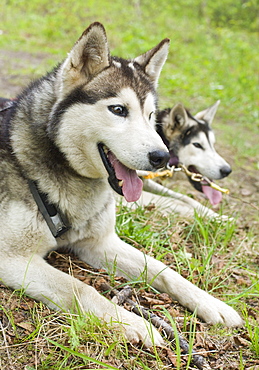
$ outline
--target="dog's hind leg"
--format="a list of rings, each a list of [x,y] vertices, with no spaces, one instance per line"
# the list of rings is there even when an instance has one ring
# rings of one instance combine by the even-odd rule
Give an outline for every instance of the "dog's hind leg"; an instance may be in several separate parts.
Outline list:
[[[102,242],[100,239],[97,244],[90,249],[84,248],[83,241],[78,244],[75,250],[79,255],[81,259],[98,268],[116,268],[117,275],[121,275],[125,277],[129,280],[145,276],[146,281],[160,291],[168,293],[173,298],[177,300],[184,306],[188,308],[192,311],[196,311],[198,316],[206,322],[214,324],[221,323],[230,326],[242,326],[242,320],[238,314],[234,309],[195,286],[177,273],[169,267],[151,257],[146,255],[135,248],[121,241],[116,234],[112,233],[108,236],[106,235]]]
[[[157,345],[161,345],[163,342],[162,338],[156,329],[152,327],[148,322],[141,318],[108,300],[97,292],[94,288],[63,272],[51,266],[40,255],[34,255],[30,258],[26,258],[21,256],[6,256],[1,255],[0,275],[4,284],[15,289],[24,289],[25,293],[33,298],[43,302],[50,307],[55,309],[70,310],[75,311],[78,306],[78,304],[82,312],[90,312],[110,323],[122,327],[128,340],[136,343],[141,340],[146,346]]]

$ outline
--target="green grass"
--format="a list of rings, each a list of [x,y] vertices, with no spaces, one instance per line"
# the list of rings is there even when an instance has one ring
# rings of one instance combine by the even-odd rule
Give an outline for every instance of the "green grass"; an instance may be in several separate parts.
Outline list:
[[[137,1],[115,1],[111,2],[107,0],[86,2],[81,0],[72,3],[68,0],[60,1],[7,1],[1,0],[1,24],[0,47],[17,50],[52,53],[55,61],[64,57],[78,37],[90,22],[97,20],[105,23],[112,52],[125,57],[133,57],[158,43],[163,38],[168,36],[171,40],[170,55],[161,76],[160,85],[161,107],[167,106],[180,101],[190,108],[203,109],[221,98],[222,103],[217,116],[221,123],[217,128],[225,130],[221,138],[224,144],[230,144],[236,155],[236,163],[243,162],[247,156],[257,157],[259,146],[257,138],[259,110],[258,105],[259,98],[258,89],[259,75],[258,71],[259,55],[255,46],[258,40],[258,34],[246,30],[252,22],[254,15],[252,1],[248,8],[244,6],[244,12],[250,9],[251,23],[247,19],[247,12],[243,16],[241,11],[239,23],[235,18],[240,5],[228,0],[228,7],[224,5],[224,12],[233,18],[232,24],[227,20],[223,23],[220,3],[208,1],[205,8],[204,2],[196,0],[192,5],[190,1],[171,2],[167,0],[160,1],[159,8],[157,2]],[[242,29],[234,27],[242,21]],[[240,148],[238,154],[236,148]]]
[[[7,71],[0,71],[12,76],[13,82],[21,84],[20,76],[38,77],[64,57],[85,28],[93,21],[100,21],[105,25],[112,54],[130,58],[144,52],[166,37],[171,39],[170,54],[161,75],[159,86],[160,107],[168,107],[180,101],[196,113],[220,99],[221,103],[215,122],[215,130],[222,147],[228,146],[234,170],[242,166],[254,171],[259,169],[259,142],[258,138],[259,98],[258,87],[259,83],[258,22],[256,15],[258,0],[242,1],[226,0],[223,13],[222,2],[209,0],[150,1],[144,0],[118,1],[90,1],[8,0],[0,0],[0,48],[4,59],[6,50],[27,53],[28,64],[19,64],[19,60],[11,60]],[[128,210],[120,206],[117,217],[117,231],[124,240],[170,265],[194,283],[242,311],[245,321],[248,347],[238,350],[238,369],[245,369],[247,358],[259,359],[258,337],[258,321],[253,317],[259,314],[256,307],[253,311],[249,304],[250,300],[258,302],[258,268],[256,260],[258,245],[251,229],[240,228],[238,222],[221,223],[209,222],[197,217],[192,221],[185,221],[173,216],[166,218],[147,209]],[[127,369],[155,369],[162,368],[163,353],[158,351],[145,352],[142,348],[132,349],[125,341],[121,332],[112,330],[97,318],[74,315],[46,313],[42,305],[36,305],[29,313],[36,330],[22,336],[16,316],[18,309],[14,310],[11,305],[12,297],[0,307],[0,314],[7,318],[15,340],[14,346],[9,348],[17,362],[20,347],[40,355],[39,365],[27,365],[27,370],[99,368],[114,368],[121,366]],[[217,327],[206,330],[206,336],[220,344],[239,333]],[[192,344],[199,333],[197,326],[189,328],[190,313],[183,312],[184,324],[180,328]],[[179,345],[176,340],[173,349],[176,354],[176,369],[189,368],[188,361],[183,366]],[[141,293],[141,289],[151,290],[143,275],[131,284]],[[114,269],[109,269],[110,281],[115,284]],[[38,56],[38,61],[30,64],[30,55]],[[13,71],[13,63],[20,66]],[[0,90],[4,95],[4,85]]]
[[[192,282],[212,293],[217,297],[227,302],[242,313],[245,321],[246,332],[245,336],[247,344],[241,351],[237,348],[235,358],[240,369],[245,368],[247,355],[250,360],[259,358],[258,345],[258,324],[255,318],[249,314],[250,306],[245,302],[258,296],[258,281],[253,272],[253,263],[246,260],[237,237],[233,229],[236,224],[232,222],[225,224],[210,222],[204,233],[205,221],[201,226],[201,219],[197,216],[194,221],[180,221],[176,217],[162,218],[156,210],[140,208],[130,211],[121,205],[118,210],[117,231],[136,247],[155,257],[162,259],[171,266],[178,270]],[[122,332],[117,328],[112,328],[94,315],[86,315],[77,310],[78,314],[52,313],[45,309],[42,304],[35,304],[29,313],[26,322],[33,324],[34,328],[30,333],[21,335],[19,324],[16,317],[19,306],[23,307],[24,295],[20,292],[10,297],[9,302],[14,298],[18,301],[16,309],[8,310],[7,305],[0,306],[0,311],[7,317],[15,336],[15,343],[23,348],[24,353],[34,347],[34,356],[40,355],[40,359],[37,369],[43,370],[52,369],[64,369],[68,370],[101,368],[108,369],[122,366],[126,369],[140,370],[163,369],[163,362],[164,354],[162,349],[147,351],[140,347],[134,349],[125,340]],[[163,306],[155,308],[170,322],[174,330],[180,332],[189,343],[190,349],[194,348],[198,337],[202,336],[211,343],[216,342],[218,346],[224,345],[240,335],[239,331],[227,329],[220,326],[208,327],[202,325],[195,315],[185,310],[173,317],[169,306],[166,310]],[[191,356],[183,357],[177,339],[167,346],[174,352],[176,369],[192,369]],[[141,298],[143,290],[150,292],[154,291],[145,280],[144,274],[131,284]],[[241,283],[236,285],[234,276],[241,275],[244,270],[244,277],[252,279],[249,288]],[[112,271],[108,271],[107,279],[110,278],[110,284],[123,285],[124,281],[116,280]],[[218,352],[217,346],[214,352],[210,356],[216,356]],[[132,219],[137,221],[132,223],[127,221]],[[142,227],[144,236],[140,236]],[[179,232],[174,238],[174,231]],[[250,251],[246,244],[246,252]]]

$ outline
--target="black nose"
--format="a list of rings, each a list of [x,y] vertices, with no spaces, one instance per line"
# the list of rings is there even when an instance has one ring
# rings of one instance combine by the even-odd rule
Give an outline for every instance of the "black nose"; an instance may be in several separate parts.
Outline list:
[[[227,177],[232,171],[231,167],[229,166],[223,166],[220,170],[220,171],[222,178]]]
[[[159,168],[164,167],[169,160],[170,159],[170,155],[169,152],[168,152],[157,150],[158,151],[149,152],[149,161],[150,163],[153,167],[158,169]]]

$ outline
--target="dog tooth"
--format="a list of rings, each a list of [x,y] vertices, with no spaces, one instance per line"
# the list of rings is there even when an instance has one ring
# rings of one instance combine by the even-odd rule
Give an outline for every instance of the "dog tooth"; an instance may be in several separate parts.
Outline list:
[[[120,180],[118,183],[121,188],[123,185],[123,180]]]

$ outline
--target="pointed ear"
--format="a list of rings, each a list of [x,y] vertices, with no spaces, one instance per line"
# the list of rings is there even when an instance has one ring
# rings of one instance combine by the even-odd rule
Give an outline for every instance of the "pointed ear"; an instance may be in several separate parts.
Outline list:
[[[99,73],[110,64],[110,58],[108,45],[105,30],[102,24],[95,22],[88,27],[83,33],[70,52],[62,67],[61,74],[61,88],[63,93],[67,93],[73,88],[88,81],[93,77]]]
[[[169,39],[164,39],[155,47],[143,54],[134,59],[134,61],[138,63],[144,70],[147,75],[148,75],[152,82],[155,86],[156,88],[160,74],[160,73],[165,62],[168,54],[168,50],[170,41]]]
[[[186,111],[184,107],[181,103],[178,103],[171,109],[169,118],[171,128],[183,127],[183,126],[187,125],[188,121],[188,117]]]
[[[218,100],[215,104],[208,108],[200,112],[195,115],[195,118],[199,120],[200,119],[204,120],[204,121],[208,122],[209,125],[211,125],[218,108],[219,104],[220,104],[220,100]]]

